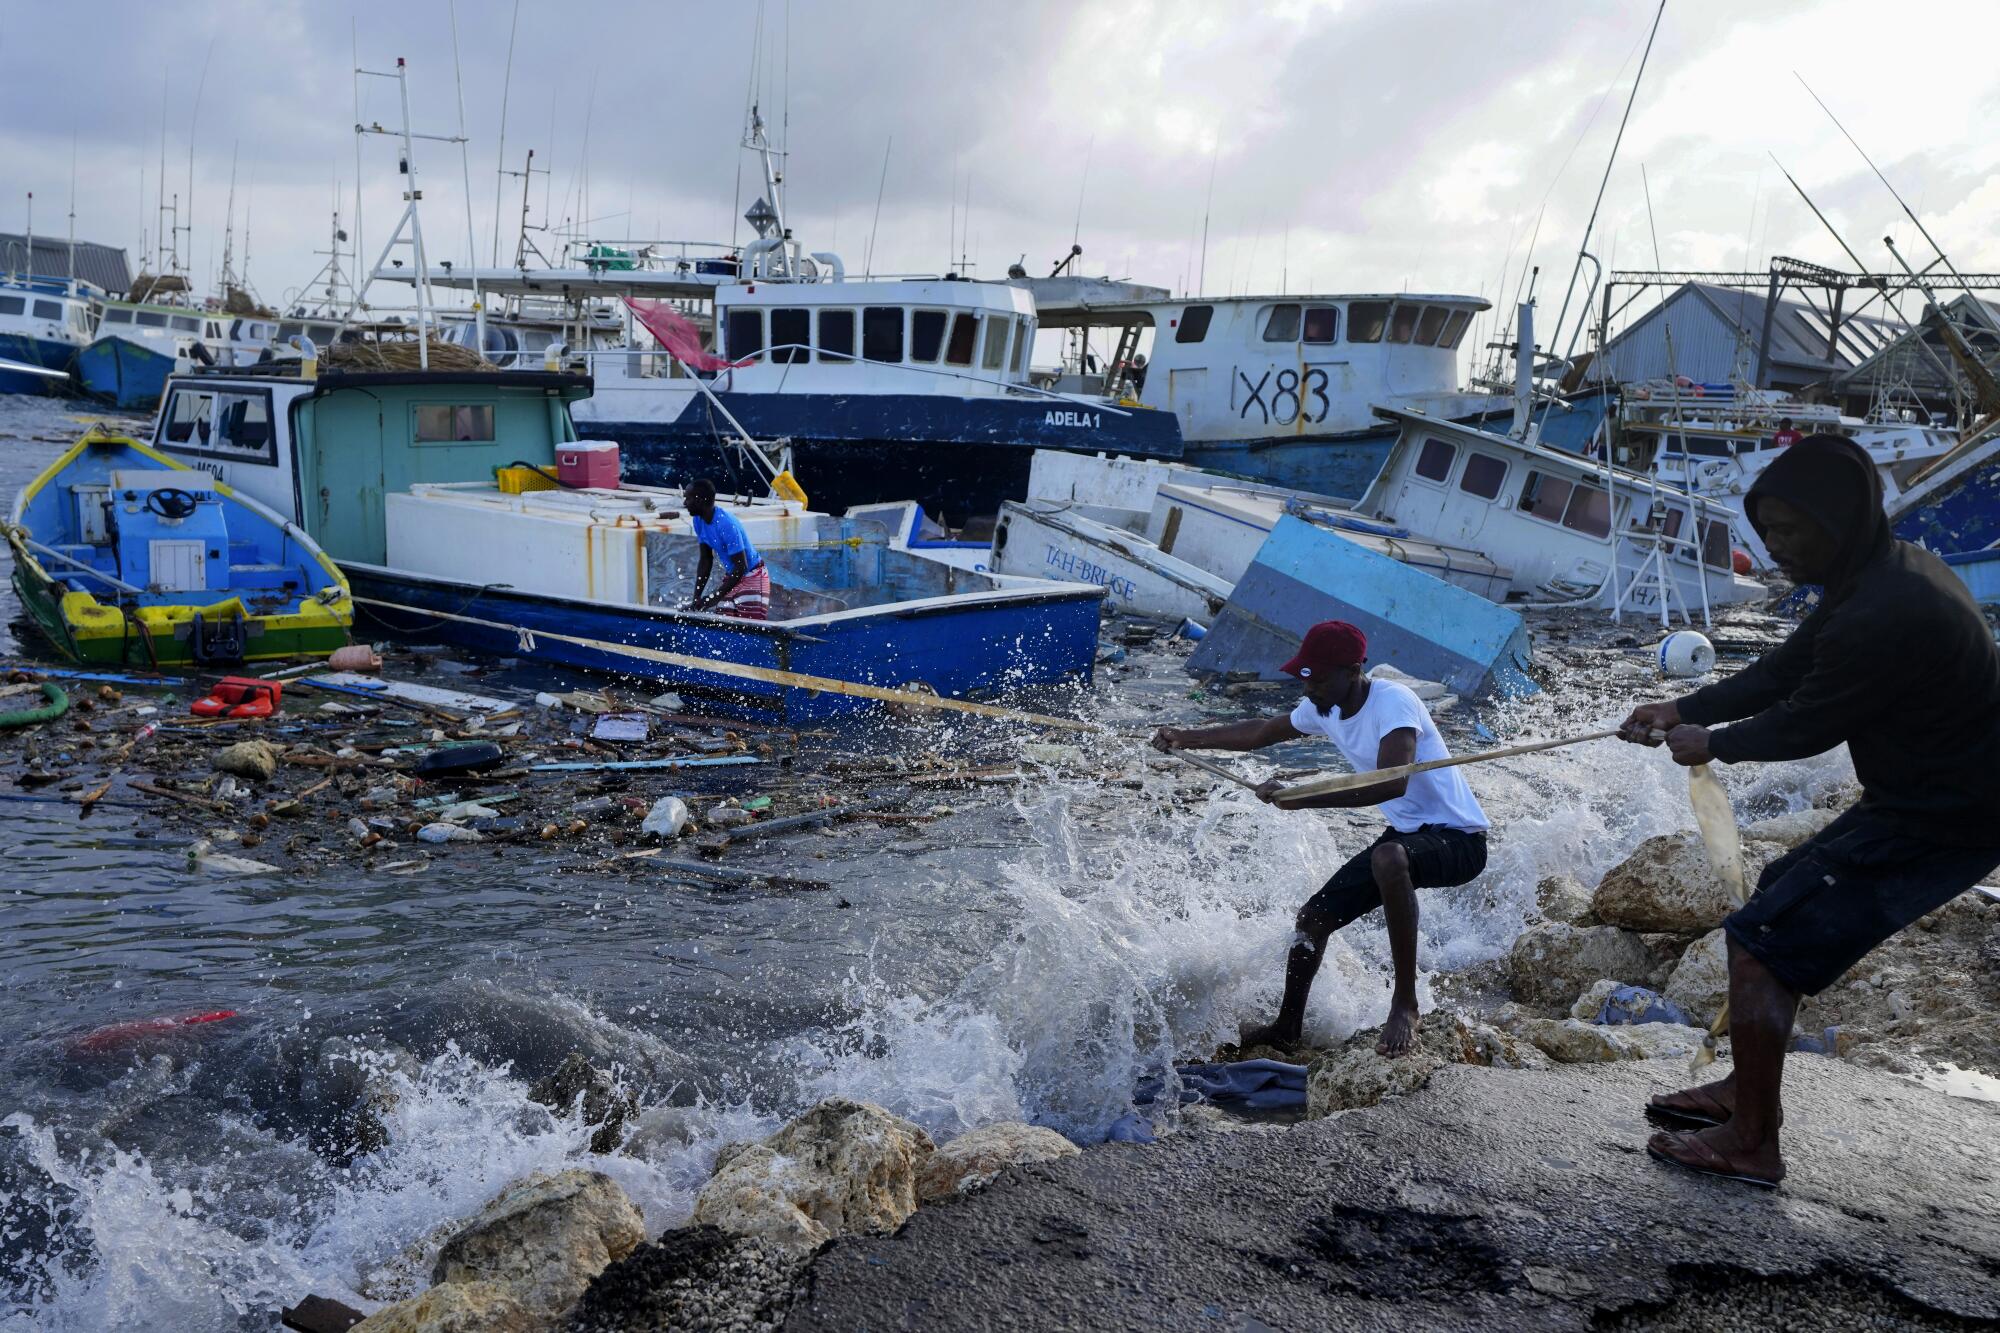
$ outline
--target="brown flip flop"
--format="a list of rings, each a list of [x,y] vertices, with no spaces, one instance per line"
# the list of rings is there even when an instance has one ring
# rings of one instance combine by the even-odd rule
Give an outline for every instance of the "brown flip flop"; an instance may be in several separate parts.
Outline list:
[[[1728,1117],[1720,1103],[1704,1095],[1705,1099],[1713,1110],[1686,1109],[1664,1105],[1655,1100],[1649,1100],[1643,1111],[1647,1119],[1662,1128],[1675,1131],[1713,1127],[1725,1123]],[[1699,1090],[1687,1090],[1691,1093]]]
[[[1734,1169],[1730,1163],[1705,1142],[1691,1133],[1669,1133],[1654,1137],[1671,1139],[1696,1155],[1699,1160],[1691,1161],[1662,1150],[1649,1141],[1647,1148],[1648,1156],[1698,1175],[1711,1176],[1742,1183],[1768,1190],[1775,1190],[1781,1181],[1743,1173]]]

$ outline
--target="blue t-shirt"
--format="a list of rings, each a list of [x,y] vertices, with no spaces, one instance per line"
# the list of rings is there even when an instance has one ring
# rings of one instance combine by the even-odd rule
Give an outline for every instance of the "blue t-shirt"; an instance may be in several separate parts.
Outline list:
[[[744,556],[746,571],[756,568],[761,562],[761,557],[749,540],[740,521],[718,505],[713,512],[714,516],[711,522],[689,514],[696,535],[701,542],[715,552],[725,569],[729,567],[731,558],[739,553]]]

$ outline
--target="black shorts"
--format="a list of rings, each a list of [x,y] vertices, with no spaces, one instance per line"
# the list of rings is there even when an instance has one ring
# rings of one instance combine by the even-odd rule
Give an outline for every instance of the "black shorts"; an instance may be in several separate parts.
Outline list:
[[[1426,824],[1407,834],[1390,827],[1370,846],[1345,863],[1308,902],[1299,914],[1299,927],[1312,933],[1331,933],[1381,905],[1380,890],[1374,879],[1371,859],[1375,848],[1390,841],[1402,845],[1408,858],[1413,885],[1420,888],[1457,886],[1469,882],[1485,869],[1487,853],[1485,832],[1469,832],[1440,824]]]
[[[1856,807],[1843,813],[1822,831],[1771,864],[1761,874],[1756,894],[1723,922],[1728,934],[1790,988],[1806,995],[1825,990],[1877,945],[1974,885],[2000,863],[2000,846],[1972,847],[1942,845],[1900,831]]]

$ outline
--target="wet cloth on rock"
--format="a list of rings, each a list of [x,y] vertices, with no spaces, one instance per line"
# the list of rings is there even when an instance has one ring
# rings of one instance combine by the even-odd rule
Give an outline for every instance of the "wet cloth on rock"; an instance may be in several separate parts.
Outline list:
[[[1181,1102],[1205,1101],[1218,1106],[1264,1111],[1306,1107],[1307,1099],[1307,1066],[1268,1059],[1254,1059],[1245,1061],[1183,1065],[1176,1068],[1182,1082]]]

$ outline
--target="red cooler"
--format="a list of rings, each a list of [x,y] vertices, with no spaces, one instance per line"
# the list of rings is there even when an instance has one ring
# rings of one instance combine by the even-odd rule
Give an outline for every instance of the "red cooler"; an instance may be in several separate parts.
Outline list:
[[[556,449],[557,473],[562,484],[569,487],[616,489],[621,485],[620,447],[616,442],[579,441],[557,445]]]

